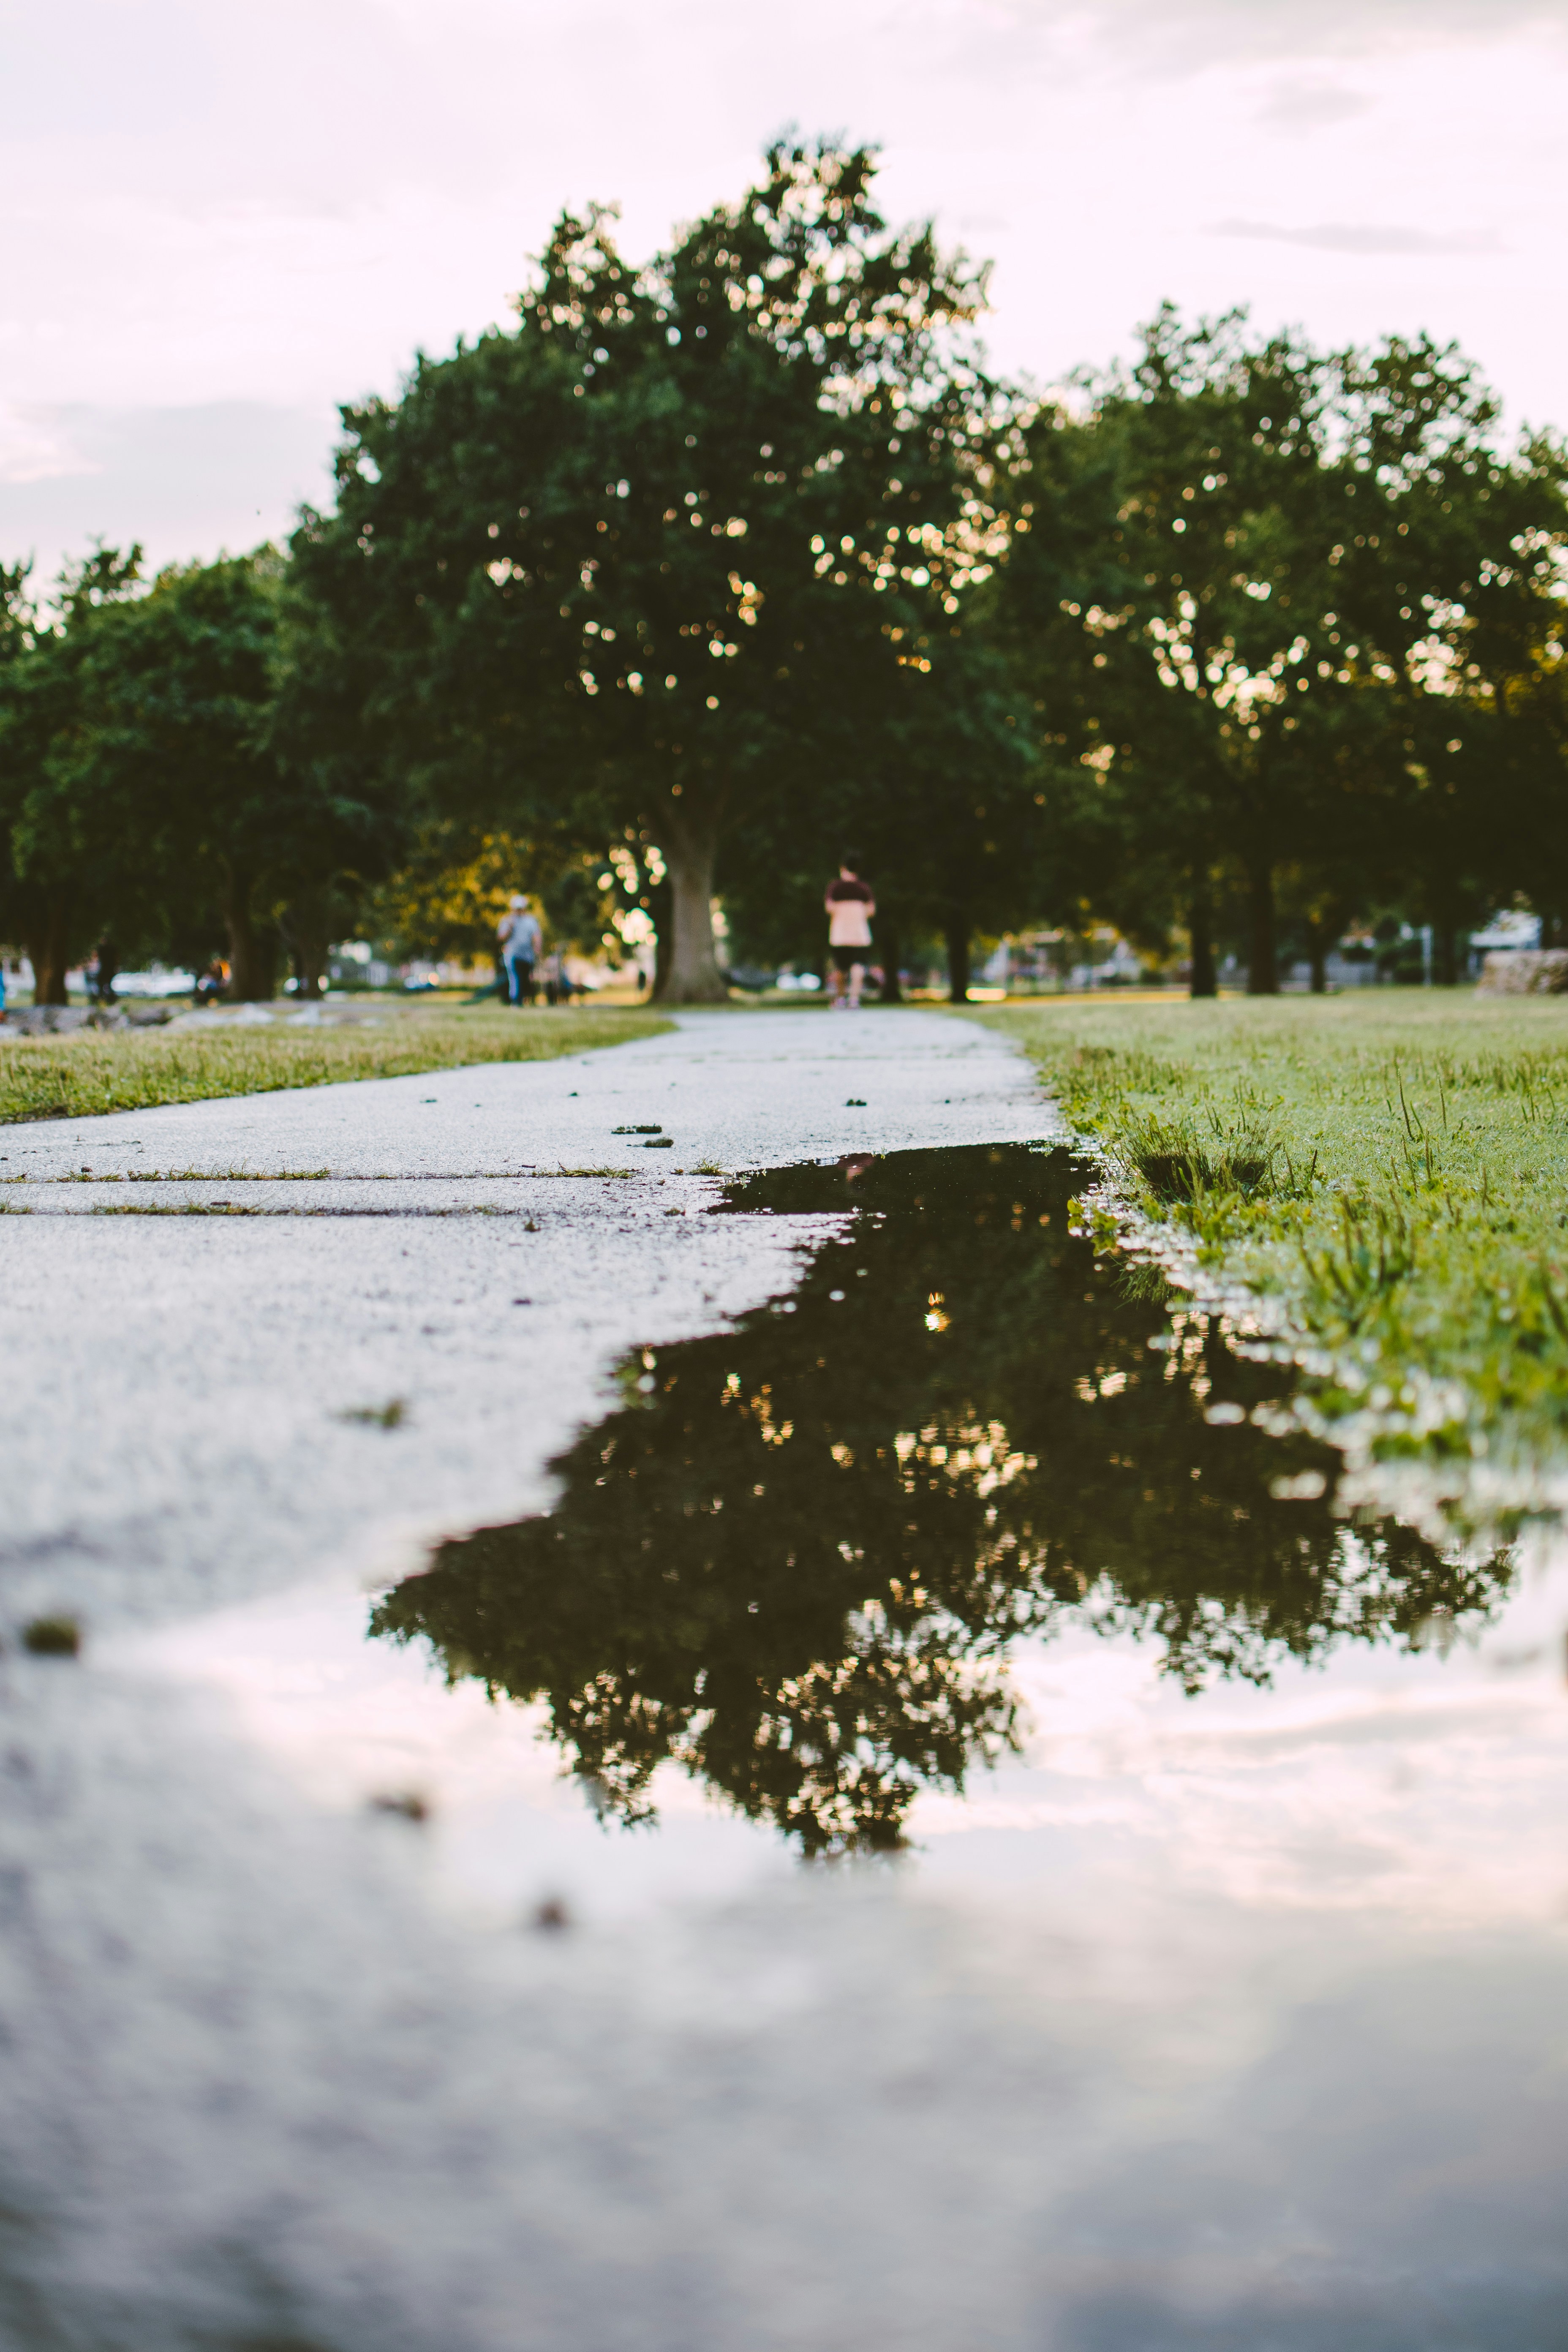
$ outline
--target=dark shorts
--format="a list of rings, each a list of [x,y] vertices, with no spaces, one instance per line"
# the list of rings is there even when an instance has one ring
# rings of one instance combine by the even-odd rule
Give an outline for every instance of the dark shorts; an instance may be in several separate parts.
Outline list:
[[[857,964],[864,968],[868,963],[872,950],[868,943],[860,945],[833,945],[829,951],[833,964],[841,974],[848,975]]]

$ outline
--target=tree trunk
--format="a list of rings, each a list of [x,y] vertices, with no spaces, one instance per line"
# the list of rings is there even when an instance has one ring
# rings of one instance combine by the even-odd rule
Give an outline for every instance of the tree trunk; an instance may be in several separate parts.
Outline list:
[[[1451,922],[1443,922],[1434,928],[1434,976],[1437,985],[1448,987],[1458,986],[1458,926]]]
[[[1247,989],[1249,996],[1279,994],[1272,868],[1267,862],[1247,865],[1250,926],[1250,953]]]
[[[645,894],[647,909],[654,927],[655,962],[649,1002],[658,1001],[663,995],[670,971],[673,937],[670,884],[667,866],[657,883],[650,878]]]
[[[321,997],[331,946],[325,906],[307,898],[289,902],[280,919],[279,928],[294,968],[299,999],[305,1000]]]
[[[37,1006],[68,1004],[68,995],[66,978],[68,961],[68,898],[63,894],[51,894],[37,904],[24,940],[34,973],[34,1003]]]
[[[883,973],[879,1000],[883,1004],[898,1004],[903,1002],[900,971],[901,957],[900,934],[897,927],[880,918],[877,926],[880,935],[879,948]]]
[[[1217,994],[1217,979],[1214,950],[1212,906],[1206,882],[1194,889],[1189,908],[1190,968],[1189,995],[1193,998],[1215,998]]]
[[[668,827],[661,845],[669,880],[670,937],[668,962],[660,974],[656,992],[659,1002],[673,1004],[727,1003],[729,991],[715,957],[711,906],[716,843],[712,831]]]
[[[955,1004],[966,1003],[971,978],[971,926],[966,911],[955,908],[949,913],[944,928],[949,972],[949,1001]]]
[[[1326,963],[1331,942],[1324,925],[1313,919],[1307,926],[1311,993],[1326,994],[1328,991]]]
[[[275,971],[272,942],[262,939],[250,908],[251,877],[226,868],[224,878],[224,914],[228,937],[230,976],[226,993],[230,1003],[269,1001],[274,992]]]

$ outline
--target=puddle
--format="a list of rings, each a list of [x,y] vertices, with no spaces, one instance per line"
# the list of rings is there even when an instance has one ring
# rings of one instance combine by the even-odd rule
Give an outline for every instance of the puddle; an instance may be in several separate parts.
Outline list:
[[[1563,2026],[1566,1572],[1545,1538],[1511,1559],[1449,1556],[1399,1524],[1336,1517],[1331,1453],[1259,1425],[1292,1376],[1239,1355],[1213,1322],[1142,1293],[1068,1231],[1080,1171],[1065,1154],[1010,1146],[851,1160],[737,1181],[718,1212],[798,1219],[800,1284],[716,1336],[641,1351],[620,1369],[618,1401],[560,1460],[553,1511],[454,1539],[374,1602],[320,1588],[158,1636],[161,1667],[219,1690],[232,1723],[498,1936],[499,1969],[542,1956],[634,2033],[566,2036],[572,2093],[532,2092],[538,1993],[510,1990],[496,2037],[417,2075],[418,2122],[361,2135],[347,2177],[370,2181],[386,2275],[409,2311],[432,2247],[458,2247],[458,2315],[407,2327],[409,2342],[512,2343],[541,2241],[519,2226],[508,2131],[590,2220],[590,2295],[646,2273],[605,2262],[627,2215],[679,2246],[636,2163],[697,2191],[670,2341],[815,2343],[862,2279],[876,2300],[845,2342],[1060,2344],[1067,2352],[1534,2347],[1568,2340]],[[314,2100],[287,2152],[289,2195],[332,2216],[342,2181],[343,2052],[332,2051],[330,2135]],[[574,2303],[541,2343],[654,2339]],[[689,2305],[730,2263],[746,2288],[742,2318],[692,2324]],[[434,1972],[420,1989],[428,2015],[468,2028],[473,1989]],[[798,2326],[773,2328],[779,2278],[802,2274],[823,2297]],[[301,2322],[298,2340],[356,2347],[387,2336],[374,2312],[366,2326]],[[501,2279],[515,2247],[527,2268],[465,2333],[469,2285]],[[482,2122],[440,2105],[449,2082],[494,2081]],[[727,1901],[804,1871],[804,1900]],[[591,2119],[592,2167],[574,2166],[572,2098]],[[884,2189],[898,2224],[879,2237],[861,2227]],[[270,2301],[244,2340],[280,2341]]]
[[[798,1219],[800,1283],[717,1335],[638,1352],[618,1370],[619,1402],[559,1459],[552,1512],[454,1538],[370,1608],[353,1592],[290,1595],[158,1637],[163,1665],[226,1690],[239,1722],[333,1804],[417,1797],[435,1883],[501,1921],[560,1895],[585,1918],[734,1892],[811,1859],[893,1856],[921,1882],[994,1901],[1208,1901],[1468,1923],[1556,1919],[1568,1906],[1560,1822],[1568,1747],[1563,1677],[1568,1571],[1555,1553],[1467,1558],[1396,1522],[1335,1516],[1336,1454],[1311,1438],[1268,1432],[1293,1373],[1239,1353],[1213,1318],[1169,1305],[1069,1232],[1069,1204],[1086,1172],[1066,1153],[1010,1145],[814,1164],[731,1182],[716,1213]]]
[[[1068,1203],[1087,1172],[1065,1152],[1002,1146],[911,1152],[774,1171],[729,1185],[721,1213],[850,1213],[813,1247],[798,1287],[720,1335],[644,1351],[621,1369],[622,1403],[556,1462],[561,1498],[552,1514],[451,1540],[374,1610],[375,1637],[426,1646],[448,1679],[540,1709],[546,1736],[605,1822],[638,1825],[655,1818],[654,1780],[677,1767],[729,1811],[777,1831],[807,1856],[901,1849],[921,1797],[988,1799],[984,1771],[1050,1730],[1051,1700],[1024,1692],[1064,1641],[1080,1661],[1110,1640],[1173,1694],[1267,1687],[1358,1646],[1417,1663],[1489,1623],[1511,1591],[1510,1559],[1466,1562],[1392,1520],[1350,1525],[1332,1509],[1337,1456],[1310,1438],[1271,1436],[1251,1418],[1289,1391],[1289,1370],[1240,1357],[1209,1318],[1169,1312],[1070,1234]]]

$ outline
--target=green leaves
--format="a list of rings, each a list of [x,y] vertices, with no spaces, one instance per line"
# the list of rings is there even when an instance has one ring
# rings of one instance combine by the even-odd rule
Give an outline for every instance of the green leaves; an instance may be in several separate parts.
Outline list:
[[[139,552],[100,549],[61,575],[52,618],[17,614],[0,678],[0,737],[6,748],[0,816],[6,825],[15,928],[27,940],[44,991],[63,992],[65,962],[109,925],[122,950],[137,940],[205,957],[226,932],[237,993],[272,993],[271,921],[278,909],[380,869],[397,842],[396,813],[360,767],[332,752],[320,706],[307,715],[300,691],[302,632],[292,623],[283,562],[275,551],[167,569],[148,583],[142,579]]]
[[[1216,878],[1246,888],[1251,990],[1276,987],[1276,894],[1317,944],[1381,890],[1402,894],[1446,939],[1512,888],[1548,889],[1568,908],[1568,835],[1555,817],[1567,730],[1561,725],[1563,559],[1568,541],[1563,451],[1542,441],[1500,448],[1497,403],[1456,351],[1392,337],[1374,352],[1318,352],[1294,336],[1253,337],[1241,312],[1189,325],[1167,305],[1147,327],[1134,365],[1089,383],[1087,413],[1037,416],[1026,434],[1027,529],[1012,556],[1004,596],[1033,691],[1053,809],[1080,887],[1125,928],[1165,929],[1179,912],[1201,934]]]
[[[981,557],[992,394],[973,355],[952,340],[982,299],[977,273],[940,255],[928,230],[890,231],[873,205],[870,152],[823,143],[775,145],[757,185],[704,215],[643,268],[629,268],[615,247],[607,212],[563,215],[517,306],[518,328],[417,366],[399,400],[345,411],[337,515],[309,518],[294,546],[300,579],[349,660],[377,757],[406,775],[435,814],[529,835],[543,831],[600,851],[612,840],[657,845],[671,875],[672,988],[700,994],[719,986],[707,928],[716,850],[740,820],[794,813],[825,765],[841,772],[912,698]]]

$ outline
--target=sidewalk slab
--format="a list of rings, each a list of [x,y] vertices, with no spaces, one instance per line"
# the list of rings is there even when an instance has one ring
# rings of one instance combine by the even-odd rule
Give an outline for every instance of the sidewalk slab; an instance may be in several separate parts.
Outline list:
[[[435,1535],[542,1507],[544,1464],[597,1409],[607,1368],[634,1344],[688,1336],[790,1284],[793,1221],[707,1218],[718,1182],[677,1170],[738,1168],[928,1140],[970,1141],[1047,1132],[1051,1116],[1023,1058],[977,1026],[930,1014],[683,1014],[679,1031],[566,1062],[510,1064],[188,1105],[7,1132],[0,1215],[0,1354],[12,1408],[0,1432],[0,1565],[5,1621],[68,1609],[101,1626],[128,1611],[145,1620],[235,1601],[312,1576],[403,1572]],[[656,1123],[677,1140],[664,1150],[613,1129]],[[395,1430],[342,1418],[397,1402]]]

